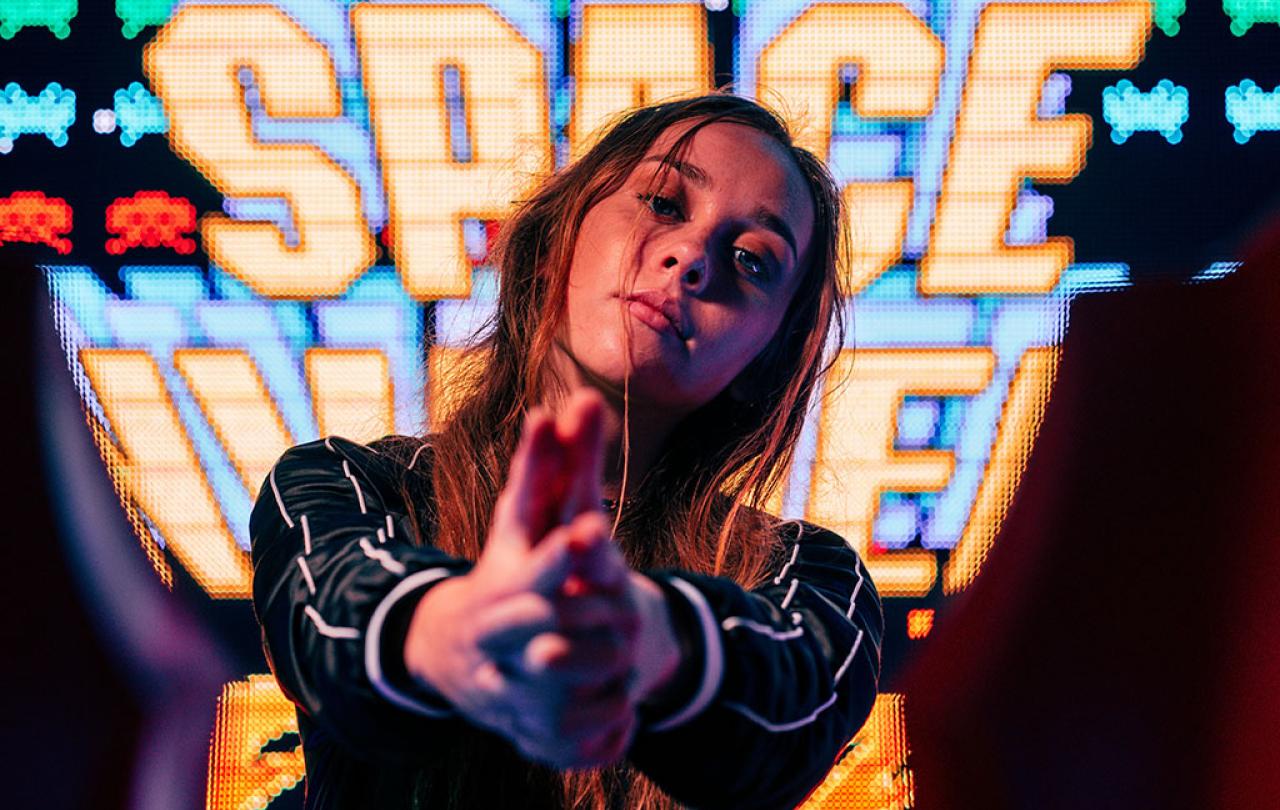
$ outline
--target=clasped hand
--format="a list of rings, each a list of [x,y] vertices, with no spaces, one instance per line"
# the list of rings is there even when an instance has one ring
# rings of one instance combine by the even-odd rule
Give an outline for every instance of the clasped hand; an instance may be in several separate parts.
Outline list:
[[[631,570],[610,535],[610,527],[601,509],[602,447],[602,403],[597,393],[583,390],[572,397],[558,420],[542,409],[531,410],[496,506],[486,544],[471,573],[444,581],[428,591],[415,610],[404,649],[409,672],[449,700],[469,721],[502,735],[527,757],[558,768],[596,767],[618,761],[625,753],[636,730],[636,706],[669,680],[679,663],[679,650],[662,591],[651,579]]]

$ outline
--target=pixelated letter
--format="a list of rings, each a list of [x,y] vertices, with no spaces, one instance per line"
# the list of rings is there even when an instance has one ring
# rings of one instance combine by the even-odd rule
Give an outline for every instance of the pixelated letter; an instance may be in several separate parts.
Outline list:
[[[494,10],[481,5],[402,6],[359,4],[350,12],[363,67],[366,93],[390,207],[390,243],[407,292],[420,299],[468,296],[471,276],[461,227],[463,218],[502,219],[519,192],[517,182],[550,166],[551,154],[546,86],[541,53]],[[445,94],[445,71],[457,70],[463,99],[470,159],[464,162],[455,158]]]
[[[272,675],[255,674],[244,680],[225,685],[218,704],[210,754],[206,806],[207,810],[238,810],[267,807],[278,794],[297,785],[304,776],[303,752],[300,744],[289,750],[265,751],[267,744],[298,730],[295,707],[279,689]]]
[[[614,115],[632,107],[683,94],[700,94],[712,90],[713,57],[707,31],[706,12],[701,3],[639,4],[616,4],[594,3],[583,7],[582,32],[574,50],[575,96],[569,130],[572,156],[579,156],[590,144],[590,137]]]
[[[236,545],[154,360],[147,351],[127,349],[83,349],[79,358],[118,442],[116,460],[109,471],[157,527],[168,548],[206,592],[214,598],[249,598],[251,571],[247,554]]]
[[[843,197],[849,213],[852,245],[849,266],[849,278],[846,290],[849,296],[857,295],[898,260],[901,254],[913,197],[914,184],[909,180],[873,182],[851,182],[845,185]]]
[[[227,453],[249,493],[257,493],[275,462],[294,442],[253,360],[247,351],[241,349],[183,348],[174,351],[174,366],[184,378]]]
[[[850,103],[859,115],[870,118],[918,118],[930,114],[935,103],[943,64],[943,45],[927,25],[900,4],[831,4],[812,5],[792,22],[761,52],[756,96],[769,101],[776,94],[799,130],[798,143],[823,157],[828,153],[833,119],[839,95],[839,70],[849,64],[858,69]],[[899,258],[914,189],[910,179],[880,183],[849,183],[843,192],[851,214],[853,252],[847,288],[851,295],[860,292]]]
[[[1042,88],[1053,68],[1090,69],[1133,68],[1140,60],[1151,29],[1151,6],[1148,0],[1124,0],[1115,3],[989,4],[980,17],[949,162],[938,203],[929,250],[920,265],[920,290],[927,294],[963,294],[1046,293],[1055,286],[1063,269],[1073,260],[1073,242],[1068,238],[1052,238],[1041,244],[1011,247],[1003,241],[1024,178],[1064,184],[1082,171],[1092,132],[1091,119],[1083,114],[1041,119],[1036,116]]]
[[[776,93],[799,132],[798,144],[826,157],[839,93],[840,67],[853,64],[859,69],[850,104],[859,115],[870,118],[917,118],[930,114],[937,95],[944,55],[942,43],[926,24],[899,3],[825,3],[812,5],[791,23],[761,52],[756,91],[757,97],[769,102]]]
[[[300,243],[291,249],[275,224],[239,221],[213,213],[202,218],[200,232],[210,258],[264,297],[307,299],[341,294],[376,257],[376,248],[361,211],[358,185],[321,149],[311,144],[263,143],[256,141],[238,77],[242,69],[250,69],[267,115],[295,118],[333,118],[341,115],[341,102],[331,55],[282,10],[263,6],[189,6],[180,10],[146,49],[143,61],[157,96],[162,99],[170,121],[168,136],[174,149],[203,172],[220,192],[227,196],[285,198],[292,211]]]
[[[969,520],[943,571],[942,584],[944,593],[956,593],[972,583],[990,552],[1016,490],[1041,424],[1056,374],[1058,357],[1058,347],[1035,347],[1025,351],[1010,386],[982,481],[977,492]]]
[[[933,551],[874,551],[872,544],[873,527],[881,495],[884,491],[925,492],[942,490],[954,471],[954,454],[945,450],[896,451],[894,447],[897,417],[905,395],[954,396],[978,394],[991,382],[995,357],[989,348],[870,349],[842,350],[831,377],[844,383],[823,402],[807,517],[843,535],[854,549],[860,553],[882,594],[892,596],[923,596],[931,590],[937,575]]]
[[[387,356],[381,350],[325,348],[308,349],[305,358],[306,377],[310,388],[315,417],[321,436],[336,435],[360,442],[365,442],[393,433],[394,417],[394,400]]]

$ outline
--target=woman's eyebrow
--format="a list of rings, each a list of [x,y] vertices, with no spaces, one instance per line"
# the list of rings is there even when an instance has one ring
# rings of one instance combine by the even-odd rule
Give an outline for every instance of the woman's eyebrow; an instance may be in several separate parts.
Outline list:
[[[674,159],[668,159],[660,155],[653,155],[642,159],[642,163],[656,162],[672,167],[682,176],[686,178],[696,186],[702,189],[710,187],[710,180],[706,172],[696,165]]]
[[[753,220],[764,228],[774,231],[787,243],[791,250],[793,258],[797,258],[798,254],[795,237],[788,225],[781,217],[763,206],[759,206],[753,213]]]

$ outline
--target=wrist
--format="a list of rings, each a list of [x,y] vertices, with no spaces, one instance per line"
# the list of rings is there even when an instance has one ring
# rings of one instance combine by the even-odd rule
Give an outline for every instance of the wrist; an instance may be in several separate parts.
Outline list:
[[[709,658],[713,648],[707,642],[707,635],[715,629],[706,625],[706,618],[695,604],[693,588],[678,578],[657,572],[651,579],[661,587],[679,652],[679,665],[673,676],[638,706],[642,728],[652,730],[667,730],[685,722],[703,710],[719,683],[721,662]]]
[[[679,676],[685,657],[680,637],[672,618],[668,597],[661,586],[648,576],[633,572],[631,576],[641,599],[636,692],[637,702],[650,711],[660,713],[666,710],[682,680]]]
[[[448,632],[458,624],[452,618],[462,602],[467,587],[466,574],[444,580],[426,591],[415,606],[405,639],[403,653],[406,672],[417,686],[442,697],[447,695],[446,679],[439,666],[447,657],[445,652],[449,645]]]

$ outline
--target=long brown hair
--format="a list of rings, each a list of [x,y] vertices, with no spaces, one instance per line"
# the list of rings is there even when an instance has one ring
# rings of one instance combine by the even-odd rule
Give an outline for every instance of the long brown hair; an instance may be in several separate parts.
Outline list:
[[[617,190],[660,135],[677,122],[692,122],[672,147],[669,157],[679,155],[700,128],[716,121],[752,126],[786,148],[806,182],[816,212],[812,236],[797,288],[774,338],[726,390],[678,424],[657,462],[629,495],[617,534],[628,561],[637,569],[668,567],[727,577],[749,589],[763,582],[779,548],[775,522],[763,509],[786,476],[812,394],[826,370],[826,341],[843,341],[841,266],[847,255],[848,228],[839,188],[820,159],[795,143],[783,117],[755,102],[723,91],[672,100],[628,111],[611,121],[581,158],[544,178],[503,224],[490,255],[500,275],[499,301],[494,317],[457,367],[466,370],[449,379],[450,398],[459,404],[438,433],[432,435],[433,542],[446,553],[478,559],[526,410],[554,394],[559,383],[550,369],[551,350],[565,311],[569,266],[582,219],[595,203]],[[563,807],[603,810],[622,797],[625,808],[673,808],[677,805],[648,780],[624,766],[537,776],[533,765],[522,787],[559,785]],[[468,806],[466,781],[503,779],[489,767],[455,761],[446,769],[432,770],[451,782],[452,806]]]

